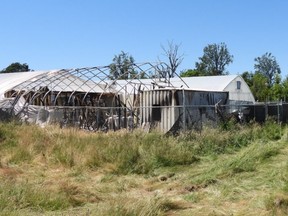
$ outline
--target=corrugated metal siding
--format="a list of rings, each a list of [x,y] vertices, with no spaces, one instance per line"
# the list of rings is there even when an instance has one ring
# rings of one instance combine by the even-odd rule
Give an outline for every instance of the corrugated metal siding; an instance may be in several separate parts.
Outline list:
[[[156,128],[163,132],[166,132],[171,128],[175,121],[175,110],[173,106],[175,105],[175,99],[173,96],[174,93],[170,90],[163,90],[159,91],[155,90],[156,91],[143,91],[141,94],[141,115],[142,125],[148,123],[155,124]],[[159,109],[160,110],[161,120],[159,121],[155,121],[154,122],[155,116],[153,116],[153,109],[155,110],[154,111]]]
[[[182,118],[183,125],[182,126],[183,130],[190,129],[201,129],[203,122],[205,122],[218,119],[215,111],[215,104],[223,105],[227,104],[229,95],[228,92],[216,92],[194,91],[185,91],[184,92],[177,91],[178,96],[179,104],[183,104],[185,99],[185,111],[183,109],[182,111],[185,116],[185,123]]]
[[[141,94],[141,98],[142,98],[140,106],[142,106],[141,111],[141,115],[142,125],[144,122],[145,125],[150,124],[164,133],[169,131],[173,126],[177,120],[181,122],[181,127],[190,128],[201,120],[203,116],[211,115],[215,115],[214,109],[207,107],[204,108],[200,106],[205,106],[214,105],[221,101],[221,104],[226,104],[229,96],[227,92],[208,92],[180,90],[170,90],[157,90],[143,91]],[[183,105],[183,98],[185,98],[185,110],[184,112]],[[184,125],[182,115],[185,114],[185,121]],[[161,115],[159,116],[152,116],[154,115]]]

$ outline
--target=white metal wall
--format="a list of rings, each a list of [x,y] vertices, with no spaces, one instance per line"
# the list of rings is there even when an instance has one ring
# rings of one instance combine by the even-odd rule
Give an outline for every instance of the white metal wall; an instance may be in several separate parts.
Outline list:
[[[179,112],[175,111],[175,107],[174,107],[176,104],[174,94],[175,92],[172,90],[157,90],[153,91],[143,91],[140,96],[140,111],[140,117],[142,125],[145,125],[153,122],[153,114],[152,116],[153,109],[158,109],[159,107],[161,114],[161,120],[159,121],[154,122],[157,129],[158,129],[163,132],[167,132],[173,125],[178,117],[179,113]]]
[[[218,105],[225,105],[228,100],[228,92],[215,92],[195,91],[180,89],[164,89],[160,90],[159,89],[155,90],[143,91],[140,96],[140,119],[142,126],[152,126],[165,133],[169,131],[178,120],[182,122],[178,122],[184,130],[191,127],[203,120],[202,116],[208,116],[215,115],[214,107],[216,103],[221,103]],[[212,105],[212,109],[208,107]],[[153,114],[159,116],[153,116]],[[183,115],[182,117],[179,115]]]

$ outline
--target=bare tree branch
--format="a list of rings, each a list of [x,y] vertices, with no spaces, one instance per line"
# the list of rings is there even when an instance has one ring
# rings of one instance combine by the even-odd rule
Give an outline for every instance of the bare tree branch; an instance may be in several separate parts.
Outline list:
[[[179,54],[179,49],[181,45],[182,44],[174,44],[173,41],[168,41],[168,46],[166,49],[162,44],[161,47],[164,52],[164,54],[162,54],[168,58],[168,64],[167,62],[168,68],[168,74],[169,78],[174,77],[176,73],[178,67],[182,62],[184,58],[184,54]]]

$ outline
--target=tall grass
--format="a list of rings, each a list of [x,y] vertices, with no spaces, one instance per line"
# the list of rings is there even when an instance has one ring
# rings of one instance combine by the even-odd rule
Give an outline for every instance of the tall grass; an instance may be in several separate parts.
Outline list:
[[[143,196],[138,199],[134,199],[127,196],[118,196],[120,197],[111,198],[109,202],[102,205],[98,205],[98,208],[94,209],[93,214],[101,216],[113,215],[126,216],[134,215],[145,216],[164,215],[169,211],[181,208],[181,205],[172,202],[167,199],[158,197],[147,198]]]
[[[274,144],[260,142],[256,142],[243,149],[236,154],[228,157],[223,157],[222,160],[218,160],[209,166],[209,168],[205,170],[205,172],[193,174],[192,175],[193,182],[197,184],[204,184],[217,183],[217,181],[222,179],[236,175],[240,173],[247,172],[252,172],[256,170],[258,166],[267,161],[272,157],[279,154],[281,148],[283,148],[283,144],[273,143]]]
[[[49,211],[53,211],[62,209],[66,209],[72,205],[66,197],[62,194],[54,193],[51,191],[47,191],[40,188],[32,185],[28,183],[18,183],[6,181],[1,181],[0,188],[0,212],[8,212],[14,211],[18,209],[22,209],[29,208],[34,210],[38,212]]]
[[[97,207],[93,210],[96,215],[161,215],[181,207],[167,198],[155,196],[143,197],[138,195],[124,194],[136,187],[140,187],[141,183],[135,183],[135,176],[153,177],[157,170],[175,168],[179,169],[186,168],[190,170],[187,175],[187,179],[177,176],[173,180],[179,179],[180,183],[174,184],[178,187],[185,183],[196,185],[199,190],[218,184],[225,179],[255,172],[264,164],[268,164],[276,156],[280,154],[286,142],[274,142],[283,137],[283,127],[270,121],[263,125],[252,124],[244,126],[232,125],[229,130],[221,128],[209,128],[200,132],[189,132],[181,134],[177,137],[164,135],[157,132],[145,133],[137,130],[132,133],[125,131],[102,133],[92,133],[70,129],[60,129],[54,125],[43,129],[33,125],[24,126],[16,123],[0,123],[0,212],[16,212],[23,209],[38,213],[49,211],[58,212],[69,211],[70,208],[81,207],[88,203],[97,203]],[[282,188],[279,194],[270,194],[266,200],[266,209],[271,210],[286,212],[286,200],[285,191],[288,187],[288,177],[282,174],[281,179]],[[187,194],[183,197],[187,202],[200,203],[208,195],[199,192]],[[229,197],[239,189],[221,189]],[[117,181],[117,177],[133,176],[133,180],[122,179]],[[92,179],[93,172],[100,175],[99,180]],[[24,179],[27,174],[35,175],[29,181]],[[155,178],[157,183],[155,188],[162,186],[162,182]],[[61,174],[69,169],[68,175]],[[50,174],[50,181],[44,178]],[[86,183],[85,188],[81,187],[82,182]],[[112,192],[113,196],[105,195]],[[29,173],[31,167],[34,173]],[[169,186],[169,192],[174,187]],[[274,202],[280,199],[279,204]],[[102,187],[96,185],[102,183]],[[73,178],[74,182],[69,181]],[[94,191],[90,191],[93,187]]]
[[[146,174],[160,167],[191,164],[200,161],[200,156],[211,155],[217,155],[225,153],[231,153],[248,145],[256,140],[273,140],[281,138],[281,128],[276,124],[269,122],[262,127],[256,124],[236,130],[226,131],[219,129],[209,129],[205,130],[201,133],[192,132],[183,134],[178,137],[166,136],[156,132],[152,132],[146,134],[141,131],[135,131],[132,133],[126,131],[122,131],[114,133],[88,133],[71,129],[60,130],[54,127],[50,127],[43,129],[33,126],[22,126],[14,123],[8,124],[0,124],[0,145],[1,153],[6,152],[7,163],[28,163],[32,161],[37,157],[43,155],[50,164],[60,164],[67,167],[85,167],[91,169],[96,169],[104,167],[108,164],[114,167],[111,171],[117,174],[126,174],[131,173]]]

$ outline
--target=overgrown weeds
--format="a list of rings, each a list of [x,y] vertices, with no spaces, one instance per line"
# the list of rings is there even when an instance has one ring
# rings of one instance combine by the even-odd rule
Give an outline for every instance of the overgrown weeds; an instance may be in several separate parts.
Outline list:
[[[173,210],[182,209],[181,205],[175,202],[171,202],[170,200],[164,198],[156,197],[150,197],[146,198],[144,196],[138,199],[134,199],[127,196],[121,196],[113,198],[108,202],[103,205],[99,204],[97,209],[95,209],[94,214],[103,216],[112,215],[121,215],[125,216],[134,215],[152,216],[157,215],[165,215],[166,212]]]
[[[276,188],[278,192],[263,201],[265,211],[286,212],[286,197],[288,177],[287,160],[281,169],[272,169],[282,186],[277,186],[272,177],[268,177],[271,171],[270,165],[276,157],[284,157],[283,149],[287,143],[281,139],[287,130],[283,127],[270,121],[263,125],[254,124],[230,126],[229,131],[222,128],[207,128],[200,132],[189,132],[181,134],[177,137],[164,135],[154,131],[147,133],[136,130],[132,133],[125,131],[102,133],[95,133],[80,131],[73,129],[60,129],[54,126],[49,126],[43,129],[33,125],[24,126],[16,123],[0,123],[0,212],[18,212],[24,209],[35,213],[50,212],[61,212],[98,203],[92,208],[95,215],[163,215],[170,211],[176,211],[183,208],[170,198],[176,196],[178,200],[196,205],[205,205],[210,202],[210,196],[218,199],[213,205],[222,205],[221,201],[228,201],[239,202],[246,195],[241,193],[246,188],[260,187]],[[262,177],[261,183],[246,185],[241,183],[246,176],[253,176],[260,175],[257,181]],[[173,173],[173,177],[159,178],[162,173]],[[269,171],[261,171],[265,165]],[[192,187],[184,187],[188,183]],[[234,181],[235,186],[228,181]],[[202,213],[205,215],[214,211]]]
[[[287,215],[288,213],[288,196],[285,194],[275,194],[266,198],[265,203],[266,208],[271,211],[273,215]]]
[[[33,210],[38,212],[49,211],[61,210],[66,209],[71,206],[68,199],[62,194],[54,193],[51,191],[47,191],[36,187],[31,184],[27,183],[18,183],[5,181],[1,181],[0,188],[0,212],[11,211],[18,209],[22,209],[29,208]]]
[[[204,130],[200,133],[195,132],[185,133],[178,137],[166,136],[156,132],[146,134],[141,131],[135,131],[131,133],[124,131],[113,133],[87,133],[73,129],[61,130],[50,127],[43,129],[33,126],[24,126],[12,124],[0,124],[0,148],[10,154],[6,162],[9,163],[28,163],[38,156],[44,156],[50,164],[60,164],[67,167],[85,167],[95,169],[105,166],[108,164],[114,164],[113,172],[117,174],[126,174],[131,173],[146,174],[160,167],[168,167],[178,165],[188,165],[199,161],[201,156],[210,155],[217,155],[225,153],[232,153],[244,147],[257,140],[276,140],[281,138],[281,126],[269,122],[263,126],[255,125],[244,126],[239,130],[224,131],[220,129],[208,129]]]

